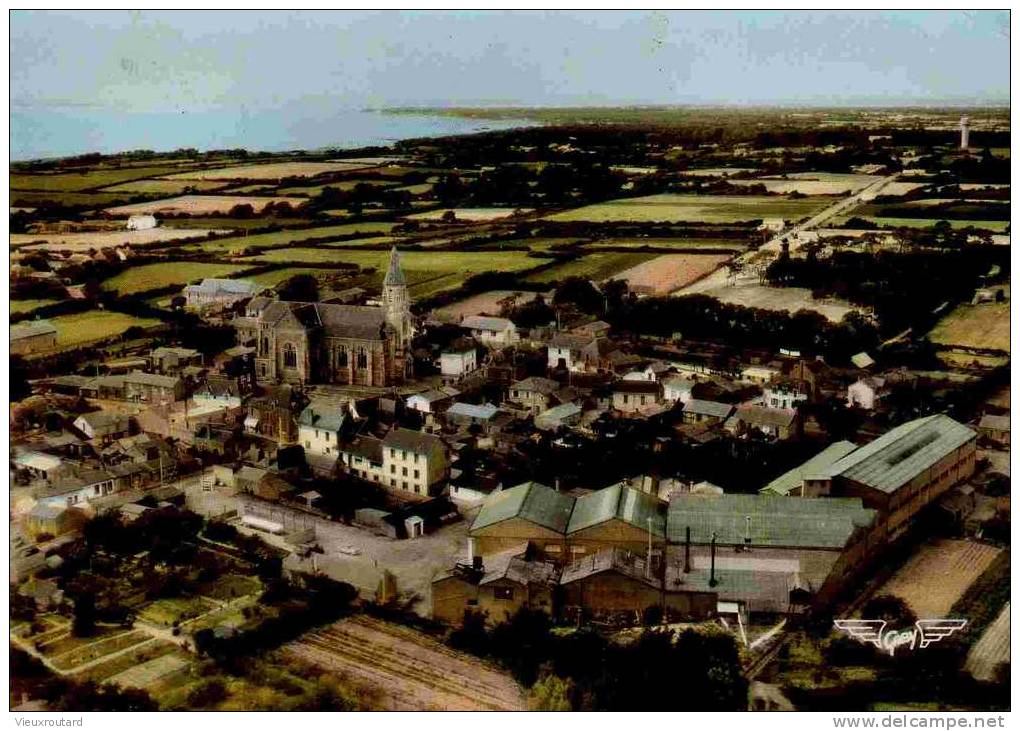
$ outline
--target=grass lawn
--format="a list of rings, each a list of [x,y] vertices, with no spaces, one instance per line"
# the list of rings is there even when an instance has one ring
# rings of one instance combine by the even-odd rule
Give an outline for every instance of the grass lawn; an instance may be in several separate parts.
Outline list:
[[[253,578],[236,574],[226,574],[207,584],[200,586],[197,591],[204,596],[215,600],[226,601],[239,597],[261,592],[262,587],[261,583]]]
[[[103,192],[141,194],[160,194],[177,195],[187,190],[206,191],[216,190],[224,187],[224,183],[216,181],[192,181],[161,179],[142,179],[114,185],[103,188]]]
[[[96,310],[87,312],[60,316],[47,320],[58,329],[57,340],[58,348],[65,349],[79,346],[84,344],[118,335],[133,326],[146,327],[158,324],[158,320],[147,318],[140,318],[122,313],[102,310]]]
[[[37,309],[58,303],[60,300],[44,299],[36,299],[34,300],[10,300],[10,314],[20,314],[33,311]]]
[[[195,248],[212,252],[219,251],[224,252],[252,247],[264,248],[284,246],[310,239],[317,239],[327,237],[343,237],[357,235],[371,236],[375,234],[388,234],[396,224],[389,222],[373,222],[360,223],[299,229],[287,229],[274,232],[232,237],[198,243]],[[351,242],[337,242],[346,245],[358,245]]]
[[[178,165],[155,165],[149,166],[110,168],[100,168],[79,172],[45,173],[11,173],[10,178],[10,186],[11,190],[36,191],[75,192],[110,186],[127,181],[143,179],[180,171],[182,167]]]
[[[1008,353],[1010,348],[1010,302],[1001,303],[985,303],[974,305],[964,303],[957,306],[937,323],[929,335],[930,341],[939,345],[998,350]]]
[[[186,598],[166,598],[156,600],[145,606],[138,614],[139,619],[146,621],[159,626],[170,627],[176,622],[184,621],[198,616],[212,609],[215,605],[200,597],[188,597]]]
[[[526,281],[539,282],[549,282],[560,281],[569,277],[578,276],[596,280],[606,279],[656,257],[655,254],[621,252],[597,252],[588,254],[568,262],[535,273],[526,277]]]
[[[586,206],[550,215],[545,218],[552,221],[613,222],[685,222],[726,223],[747,222],[770,218],[781,218],[791,221],[798,221],[822,210],[829,203],[825,199],[809,198],[792,200],[776,196],[729,196],[661,194],[613,201]]]
[[[192,262],[160,262],[131,268],[103,282],[100,288],[110,291],[116,291],[123,296],[179,284],[183,285],[198,279],[209,277],[225,277],[243,269],[245,267],[233,265]]]

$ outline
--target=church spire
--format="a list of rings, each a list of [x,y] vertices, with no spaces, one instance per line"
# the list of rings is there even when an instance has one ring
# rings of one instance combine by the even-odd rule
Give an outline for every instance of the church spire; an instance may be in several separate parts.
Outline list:
[[[406,281],[400,265],[400,257],[395,245],[391,251],[389,266],[384,282],[384,286],[402,286],[406,285]]]

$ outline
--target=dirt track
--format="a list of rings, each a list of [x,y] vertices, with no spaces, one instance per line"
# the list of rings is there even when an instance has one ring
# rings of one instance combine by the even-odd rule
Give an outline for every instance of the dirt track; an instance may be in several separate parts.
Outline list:
[[[363,616],[356,616],[336,623],[325,629],[309,633],[286,646],[287,651],[325,670],[336,672],[363,689],[379,710],[411,711],[416,710],[523,710],[525,706],[522,690],[510,676],[475,658],[453,650],[423,634],[402,626]]]

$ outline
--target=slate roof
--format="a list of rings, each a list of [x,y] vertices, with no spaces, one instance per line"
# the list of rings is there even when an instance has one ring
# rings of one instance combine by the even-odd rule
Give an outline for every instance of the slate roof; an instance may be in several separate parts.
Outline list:
[[[593,335],[589,335],[565,333],[558,333],[548,340],[548,347],[566,349],[573,351],[580,351],[592,345],[597,338]]]
[[[354,439],[342,448],[342,451],[365,458],[377,464],[382,462],[383,447],[381,440],[371,436],[361,436]]]
[[[382,440],[383,447],[401,449],[420,454],[428,454],[442,449],[443,443],[439,437],[416,430],[395,428],[388,432]]]
[[[618,485],[614,485],[576,498],[566,532],[570,534],[616,519],[621,520],[643,531],[649,531],[649,518],[651,533],[661,538],[665,536],[666,520],[666,504],[660,501],[656,497],[638,490]]]
[[[466,316],[460,323],[463,328],[474,330],[490,330],[498,332],[514,327],[513,323],[509,320],[504,318],[475,315],[477,316]]]
[[[117,431],[127,431],[130,426],[130,417],[126,415],[108,411],[97,411],[79,415],[77,418],[86,422],[97,435],[103,435]]]
[[[764,546],[835,549],[844,547],[855,531],[874,522],[876,514],[874,510],[864,508],[859,498],[808,498],[763,494],[754,495],[740,494],[706,495],[674,494],[670,499],[667,523],[670,542],[681,543],[685,540],[686,527],[690,526],[692,543],[709,544],[714,531],[720,544],[743,545],[750,515],[751,546]]]
[[[796,420],[797,412],[792,409],[780,409],[750,405],[739,407],[734,415],[737,420],[754,426],[764,426],[789,427]]]
[[[26,338],[57,333],[57,328],[48,322],[43,320],[38,320],[12,325],[9,329],[10,342]]]
[[[321,328],[326,336],[367,340],[379,340],[383,338],[383,329],[385,325],[385,314],[383,308],[336,304],[276,301],[268,303],[261,311],[260,317],[263,322],[269,323],[276,327],[284,327],[314,329]]]
[[[566,530],[574,504],[574,499],[561,494],[552,488],[536,482],[528,482],[490,495],[482,507],[471,527],[472,532],[516,517],[537,524],[557,533],[562,533]]]
[[[490,403],[480,405],[458,402],[452,405],[446,412],[447,416],[460,416],[477,419],[487,420],[492,418],[498,411],[498,407]]]
[[[829,470],[833,464],[858,448],[856,444],[844,440],[832,444],[816,455],[799,466],[792,469],[776,478],[759,490],[759,492],[786,495],[802,486],[805,479],[819,478],[828,476]]]
[[[191,293],[243,295],[244,296],[253,295],[266,288],[250,280],[237,279],[207,278],[200,283],[186,286],[185,291]]]
[[[616,393],[658,394],[659,390],[659,385],[657,381],[634,380],[620,380],[613,384],[612,391]]]
[[[1010,432],[1010,416],[1002,416],[987,414],[981,418],[978,428]]]
[[[535,420],[550,421],[560,421],[581,413],[581,408],[577,403],[569,402],[551,408],[544,411],[537,416]]]
[[[892,493],[949,454],[977,437],[973,430],[943,414],[937,414],[911,421],[894,428],[877,439],[842,458],[831,467],[831,475],[854,481],[883,492]]]
[[[332,432],[336,432],[340,430],[345,419],[345,415],[342,411],[310,405],[302,411],[298,418],[298,424],[301,426],[312,427]]]
[[[517,390],[522,390],[538,392],[544,395],[550,395],[557,391],[560,387],[559,383],[553,380],[537,376],[533,376],[512,384],[511,388]]]
[[[698,414],[722,418],[726,418],[733,410],[733,405],[712,401],[692,398],[684,404],[683,411]]]

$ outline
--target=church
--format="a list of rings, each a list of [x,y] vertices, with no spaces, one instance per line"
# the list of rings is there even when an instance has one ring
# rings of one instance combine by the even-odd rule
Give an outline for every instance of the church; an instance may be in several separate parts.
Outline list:
[[[394,246],[384,281],[381,307],[280,301],[258,296],[250,300],[243,315],[234,318],[238,344],[254,347],[256,378],[263,382],[298,384],[345,384],[367,386],[389,386],[402,383],[412,376],[411,343],[413,332],[408,287],[400,265],[399,254]]]

